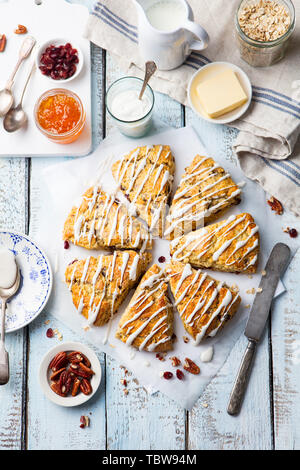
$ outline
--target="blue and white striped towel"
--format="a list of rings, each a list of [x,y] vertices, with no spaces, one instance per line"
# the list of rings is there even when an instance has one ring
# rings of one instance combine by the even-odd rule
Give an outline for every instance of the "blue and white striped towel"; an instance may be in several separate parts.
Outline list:
[[[241,67],[249,76],[253,86],[253,98],[250,110],[241,118],[232,125],[240,130],[233,147],[239,159],[241,167],[247,177],[258,181],[266,191],[280,200],[287,209],[300,216],[300,142],[297,143],[300,131],[300,56],[299,52],[300,30],[300,23],[293,34],[291,43],[285,58],[277,64],[264,68],[254,68],[245,63],[240,57],[234,31],[234,17],[239,0],[227,2],[223,0],[188,0],[194,12],[195,21],[199,22],[210,34],[210,44],[203,53],[193,52],[182,66],[172,71],[158,71],[151,81],[153,89],[167,94],[183,104],[187,104],[187,86],[191,76],[198,68],[212,61],[229,61]],[[123,71],[128,74],[143,77],[144,73],[143,68],[144,64],[138,52],[137,16],[133,0],[101,0],[96,3],[90,16],[86,30],[86,37],[99,46],[109,51],[117,61]],[[296,5],[296,19],[300,21],[300,6]]]

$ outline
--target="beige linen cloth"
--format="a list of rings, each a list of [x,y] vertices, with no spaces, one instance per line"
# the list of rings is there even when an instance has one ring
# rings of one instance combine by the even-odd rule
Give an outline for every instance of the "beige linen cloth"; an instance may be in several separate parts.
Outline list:
[[[155,90],[167,94],[181,103],[187,105],[187,87],[192,74],[202,66],[213,61],[229,61],[239,66],[249,75],[253,88],[253,99],[248,112],[239,120],[231,124],[240,130],[233,147],[239,159],[240,165],[246,176],[259,182],[267,192],[279,199],[285,207],[300,216],[300,142],[297,142],[300,130],[300,21],[293,34],[289,48],[285,58],[273,66],[261,68],[251,67],[240,58],[235,35],[234,19],[239,0],[188,0],[194,14],[194,19],[206,29],[210,36],[210,42],[207,49],[201,52],[193,52],[182,66],[173,71],[158,71],[151,81],[151,85]],[[143,77],[144,60],[139,56],[136,7],[133,0],[101,0],[96,3],[88,21],[85,36],[95,44],[109,51],[126,74]],[[296,19],[300,20],[300,1],[296,1]]]

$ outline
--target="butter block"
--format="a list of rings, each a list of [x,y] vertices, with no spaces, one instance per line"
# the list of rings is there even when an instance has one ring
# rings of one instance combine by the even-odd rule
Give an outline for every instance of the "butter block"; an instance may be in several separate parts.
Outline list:
[[[221,72],[201,83],[199,83],[196,89],[199,100],[201,105],[210,118],[216,118],[224,114],[237,108],[246,102],[248,98],[241,85],[236,73],[232,69],[228,69]]]

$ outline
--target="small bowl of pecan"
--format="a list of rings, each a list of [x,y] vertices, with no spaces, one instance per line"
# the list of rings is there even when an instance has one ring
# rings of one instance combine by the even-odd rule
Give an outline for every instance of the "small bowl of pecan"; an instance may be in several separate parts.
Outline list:
[[[94,395],[100,384],[101,380],[101,365],[96,355],[90,348],[83,344],[74,342],[68,342],[56,346],[47,352],[42,360],[39,371],[39,378],[41,387],[45,395],[53,402],[59,405],[69,407],[81,405],[87,401]]]

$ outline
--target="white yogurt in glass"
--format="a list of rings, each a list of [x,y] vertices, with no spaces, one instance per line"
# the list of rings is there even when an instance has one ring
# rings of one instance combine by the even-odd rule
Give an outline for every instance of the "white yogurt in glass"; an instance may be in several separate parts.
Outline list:
[[[151,125],[151,120],[154,103],[154,94],[150,86],[148,84],[141,100],[139,100],[139,95],[144,81],[135,77],[125,77],[114,82],[108,90],[106,96],[106,106],[109,113],[116,125],[122,133],[130,137],[142,137],[147,133]]]
[[[151,5],[146,11],[146,15],[149,21],[153,27],[161,31],[170,31],[178,29],[182,24],[186,16],[186,11],[184,5],[180,2],[176,0],[162,0],[158,2]]]
[[[9,250],[5,248],[0,248],[0,288],[10,288],[14,283],[16,279],[17,273],[17,267],[14,254]]]
[[[111,111],[114,116],[118,119],[125,121],[136,121],[143,118],[150,110],[152,106],[152,104],[148,96],[144,94],[141,101],[139,98],[139,90],[128,90],[122,91],[115,96],[112,101],[111,106]]]

